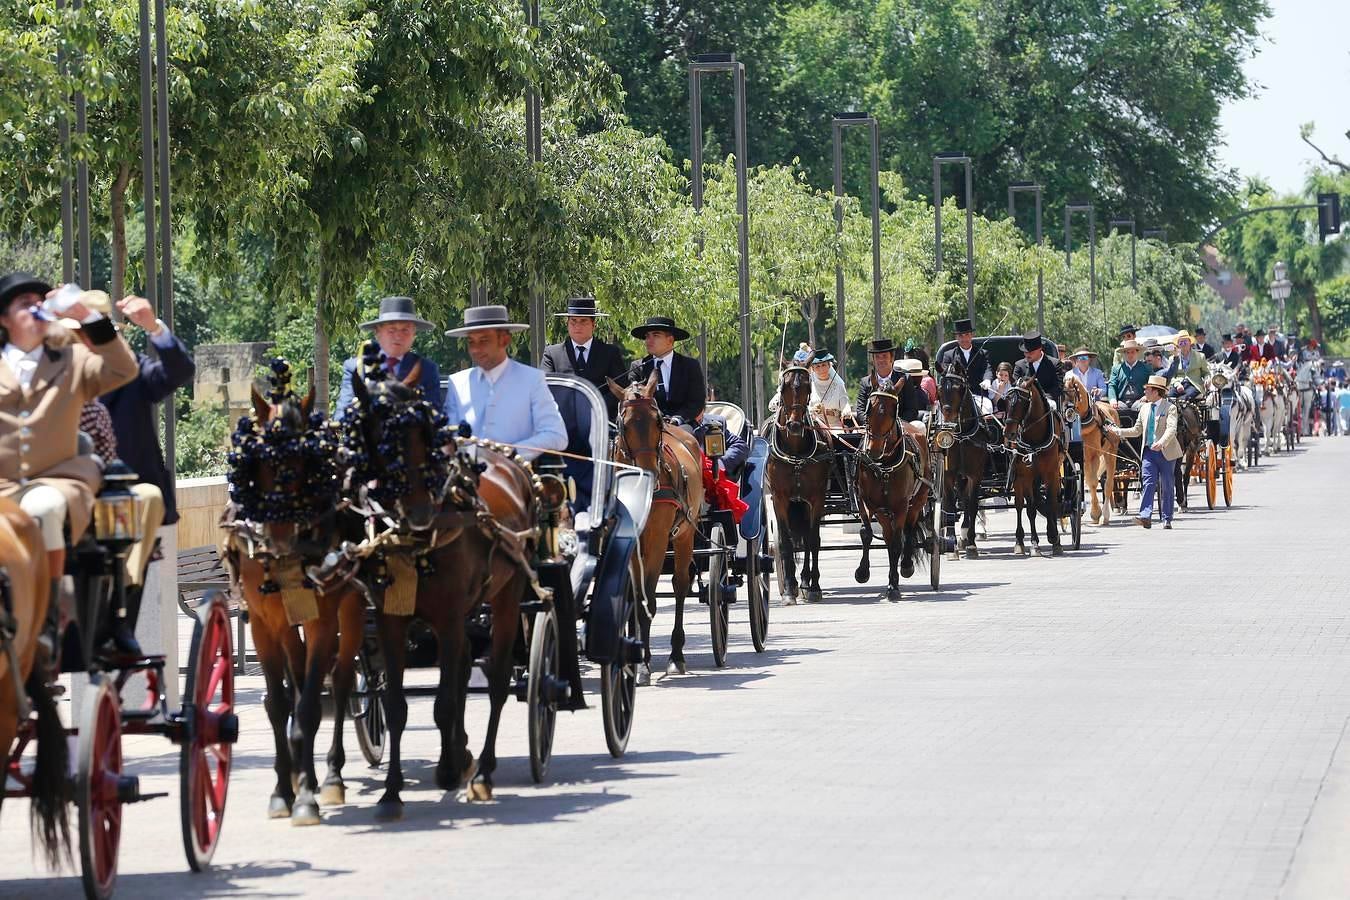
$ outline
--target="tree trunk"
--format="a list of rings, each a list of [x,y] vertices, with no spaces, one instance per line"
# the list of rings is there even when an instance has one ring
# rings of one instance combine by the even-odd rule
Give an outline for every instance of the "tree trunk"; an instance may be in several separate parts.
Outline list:
[[[1306,294],[1312,335],[1318,342],[1319,346],[1324,344],[1322,320],[1315,286],[1309,284]]]
[[[327,268],[320,253],[318,282],[315,300],[315,351],[314,368],[316,383],[316,402],[319,409],[327,411],[329,407],[329,340],[324,322],[324,312],[328,282]]]
[[[126,191],[130,178],[130,167],[124,164],[119,166],[110,188],[111,238],[111,299],[115,303],[125,297],[125,282],[127,263],[126,218]]]

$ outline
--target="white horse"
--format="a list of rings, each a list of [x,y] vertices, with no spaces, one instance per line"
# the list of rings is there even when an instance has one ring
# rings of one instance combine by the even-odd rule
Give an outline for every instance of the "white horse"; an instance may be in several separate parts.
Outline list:
[[[1255,403],[1252,391],[1244,384],[1237,381],[1235,369],[1223,363],[1213,363],[1210,376],[1212,389],[1221,392],[1223,388],[1216,385],[1216,380],[1222,380],[1224,387],[1232,390],[1232,400],[1230,408],[1229,441],[1232,448],[1235,464],[1239,468],[1245,467],[1245,457],[1247,445],[1254,425]],[[1216,398],[1213,402],[1222,402]]]
[[[1259,412],[1265,443],[1263,452],[1267,455],[1271,455],[1279,451],[1281,434],[1286,418],[1286,405],[1282,393],[1276,389],[1264,388],[1261,393]]]
[[[1323,380],[1321,369],[1321,360],[1314,356],[1307,356],[1300,363],[1296,372],[1295,379],[1300,406],[1302,434],[1309,437],[1312,433],[1312,414],[1317,398],[1317,390]]]

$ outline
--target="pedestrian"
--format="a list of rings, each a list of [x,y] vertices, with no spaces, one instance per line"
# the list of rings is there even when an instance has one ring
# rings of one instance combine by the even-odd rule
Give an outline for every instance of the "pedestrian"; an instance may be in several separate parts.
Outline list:
[[[1324,434],[1329,435],[1337,435],[1337,417],[1336,413],[1337,397],[1336,383],[1335,379],[1328,379],[1323,386],[1320,406],[1322,415]]]
[[[1350,382],[1342,382],[1337,392],[1337,402],[1340,434],[1345,435],[1350,435]]]
[[[1171,530],[1175,503],[1175,461],[1183,455],[1177,437],[1179,415],[1175,404],[1165,398],[1169,383],[1164,376],[1154,375],[1149,377],[1145,387],[1145,403],[1134,426],[1125,429],[1108,422],[1104,427],[1120,438],[1143,436],[1143,453],[1141,479],[1141,499],[1139,513],[1134,520],[1143,528],[1151,528],[1155,493],[1161,492],[1161,511],[1165,529]]]

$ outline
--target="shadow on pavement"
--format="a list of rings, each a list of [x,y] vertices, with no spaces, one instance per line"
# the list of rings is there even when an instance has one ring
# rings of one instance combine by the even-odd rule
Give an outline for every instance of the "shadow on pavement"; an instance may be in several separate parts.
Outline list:
[[[119,874],[116,884],[118,894],[128,897],[157,898],[237,896],[249,890],[240,882],[283,877],[302,872],[309,872],[322,875],[349,875],[351,870],[317,868],[304,861],[287,859],[232,865],[214,866],[204,873],[179,872]],[[0,898],[41,897],[51,900],[84,897],[80,879],[77,875],[9,881],[0,881]],[[268,884],[267,895],[271,897],[302,896],[305,890],[278,890],[273,882]]]

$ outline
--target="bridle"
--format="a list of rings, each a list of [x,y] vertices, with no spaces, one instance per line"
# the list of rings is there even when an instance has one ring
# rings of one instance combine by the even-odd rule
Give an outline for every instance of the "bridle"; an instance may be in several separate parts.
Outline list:
[[[621,401],[619,409],[618,432],[615,441],[616,447],[632,464],[639,465],[639,454],[644,455],[651,454],[659,466],[663,461],[664,438],[664,429],[661,416],[655,399],[638,394],[632,394]],[[632,419],[627,413],[638,410],[651,412],[656,423],[654,444],[634,447],[628,436]]]
[[[981,432],[980,419],[975,405],[973,392],[969,389],[969,381],[965,375],[958,373],[949,365],[939,380],[939,397],[942,402],[942,410],[944,417],[949,417],[951,408],[947,402],[950,392],[961,391],[961,398],[955,408],[955,421],[957,425],[955,435],[956,441],[974,441]],[[967,422],[971,423],[967,431]]]
[[[885,478],[905,463],[910,453],[901,424],[899,413],[900,397],[891,391],[878,390],[869,395],[866,439],[861,456],[864,463],[878,475]],[[889,428],[878,435],[874,430],[876,418],[872,412],[874,406],[880,407],[883,402],[893,404],[890,416],[891,423]],[[885,460],[898,450],[900,455],[889,462]]]
[[[1005,427],[1007,431],[1007,439],[1020,456],[1029,457],[1037,455],[1051,446],[1058,437],[1055,430],[1048,421],[1052,415],[1047,403],[1044,413],[1034,422],[1029,423],[1022,421],[1022,417],[1014,417],[1015,411],[1025,407],[1026,415],[1030,415],[1033,404],[1033,389],[1025,387],[1021,383],[1011,386],[1006,394],[1008,401],[1008,416]],[[1047,423],[1045,440],[1035,445],[1027,443],[1025,437],[1028,430],[1043,423]],[[1045,399],[1038,382],[1030,378],[1035,392],[1045,404]],[[1024,403],[1015,403],[1015,398],[1024,398]]]
[[[775,424],[779,428],[786,429],[792,436],[802,436],[810,424],[809,404],[811,395],[810,379],[814,377],[805,367],[793,366],[784,370],[780,377],[779,390],[780,398],[786,400],[787,388],[792,387],[794,399],[792,403],[780,402]],[[807,378],[804,388],[796,379],[796,373],[801,373]],[[804,392],[805,398],[797,399]],[[794,378],[789,381],[789,375]]]
[[[364,500],[374,500],[381,508],[392,509],[413,532],[428,530],[430,524],[422,526],[412,523],[404,504],[412,488],[409,476],[420,477],[432,509],[440,509],[462,478],[457,478],[450,460],[459,461],[458,452],[452,456],[441,449],[443,445],[455,446],[443,413],[438,410],[414,388],[409,396],[398,397],[390,383],[382,381],[372,391],[370,408],[362,406],[355,414],[354,430],[359,433],[361,448],[353,467],[357,483],[374,482],[375,487],[366,490]],[[426,458],[415,473],[410,473],[405,458],[408,446],[408,432],[418,428],[422,433]],[[378,512],[373,508],[361,509],[354,504],[353,508],[368,515]]]

